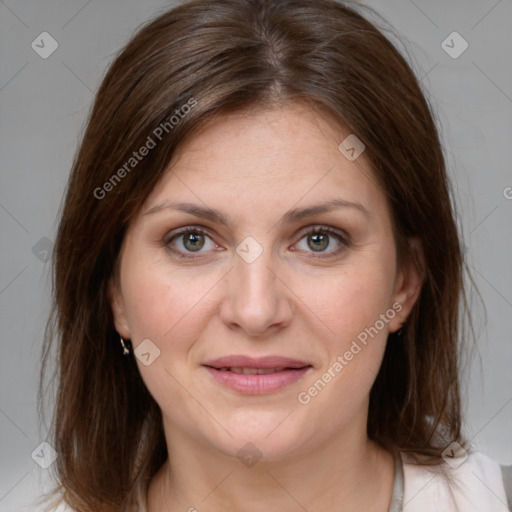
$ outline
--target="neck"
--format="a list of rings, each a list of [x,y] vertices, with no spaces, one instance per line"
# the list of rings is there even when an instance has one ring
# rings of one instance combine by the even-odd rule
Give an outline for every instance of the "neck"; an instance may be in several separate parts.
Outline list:
[[[173,455],[172,462],[168,459],[153,479],[148,491],[148,512],[179,511],[223,512],[227,510],[243,510],[247,512],[261,512],[263,501],[265,512],[340,510],[346,511],[371,510],[378,512],[387,512],[390,503],[394,478],[394,462],[391,454],[363,436],[350,436],[345,433],[310,451],[295,450],[285,458],[277,460],[269,460],[264,457],[252,466],[243,464],[237,457],[231,457],[208,445],[203,445],[183,432],[167,425],[165,429],[169,454]]]

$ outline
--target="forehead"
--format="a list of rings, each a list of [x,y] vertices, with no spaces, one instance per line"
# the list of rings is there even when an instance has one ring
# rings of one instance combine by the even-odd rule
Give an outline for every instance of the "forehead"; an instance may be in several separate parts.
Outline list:
[[[320,201],[339,198],[347,201],[360,202],[369,209],[385,207],[385,198],[363,153],[352,162],[339,150],[339,145],[350,133],[326,114],[305,104],[289,104],[278,108],[244,111],[223,116],[207,124],[193,137],[180,147],[174,156],[168,171],[154,189],[146,201],[144,211],[165,200],[180,200],[218,206],[228,211],[236,207],[260,206],[290,208],[295,204],[310,205]]]
[[[273,109],[256,109],[228,114],[206,124],[199,133],[176,151],[172,166],[175,170],[180,168],[180,160],[185,159],[189,164],[198,159],[203,164],[202,168],[205,178],[213,168],[213,174],[217,175],[219,170],[214,163],[229,159],[232,164],[223,169],[222,174],[246,178],[264,178],[270,175],[274,178],[294,176],[311,173],[309,162],[333,165],[342,155],[338,148],[339,144],[350,132],[335,122],[331,115],[302,103],[290,103]],[[354,167],[361,168],[361,163],[354,163]],[[239,163],[244,167],[240,169]]]

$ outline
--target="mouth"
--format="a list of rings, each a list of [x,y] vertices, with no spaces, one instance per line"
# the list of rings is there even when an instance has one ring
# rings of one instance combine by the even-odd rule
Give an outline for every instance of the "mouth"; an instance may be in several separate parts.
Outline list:
[[[298,369],[296,368],[255,368],[249,367],[245,368],[239,367],[224,367],[220,368],[210,367],[222,371],[230,371],[234,373],[247,375],[256,374],[261,375],[270,374],[287,370]]]
[[[278,391],[300,380],[307,372],[313,368],[311,364],[298,367],[283,367],[265,368],[243,367],[216,367],[208,365],[203,365],[215,380],[222,385],[242,394],[249,395],[257,395],[266,394]]]

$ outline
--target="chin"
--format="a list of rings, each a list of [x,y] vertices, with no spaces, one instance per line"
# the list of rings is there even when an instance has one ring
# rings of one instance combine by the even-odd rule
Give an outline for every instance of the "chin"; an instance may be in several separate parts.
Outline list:
[[[256,411],[240,413],[236,418],[224,423],[219,419],[229,432],[231,436],[222,430],[222,439],[211,439],[211,444],[216,446],[218,450],[229,456],[235,456],[239,458],[246,456],[254,458],[262,458],[267,461],[284,459],[297,451],[299,447],[305,444],[308,433],[306,426],[294,423],[294,414],[289,410],[283,408],[274,412],[266,411],[262,412]]]

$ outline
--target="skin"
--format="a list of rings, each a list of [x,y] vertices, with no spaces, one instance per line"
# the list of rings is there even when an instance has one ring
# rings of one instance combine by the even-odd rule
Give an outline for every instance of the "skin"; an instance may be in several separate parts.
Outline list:
[[[110,298],[117,331],[136,347],[145,339],[150,339],[161,353],[148,367],[136,360],[145,383],[163,412],[165,438],[171,456],[153,479],[148,492],[148,512],[200,510],[210,512],[233,510],[255,511],[388,510],[395,471],[392,455],[368,439],[366,429],[370,390],[381,363],[388,334],[401,328],[418,297],[423,279],[411,265],[398,268],[390,214],[386,198],[363,155],[351,162],[337,148],[348,133],[327,116],[297,102],[269,110],[257,110],[229,115],[210,124],[183,146],[129,228],[122,246],[118,280],[111,280]],[[299,381],[271,394],[247,396],[222,386],[201,365],[205,360],[233,354],[280,355],[308,361],[314,368]],[[348,349],[359,333],[371,326],[397,302],[402,308],[306,406],[296,396],[311,387]],[[368,214],[349,206],[287,224],[279,221],[291,209],[309,207],[334,198],[362,204]],[[188,202],[218,210],[230,219],[228,226],[168,207],[146,214],[164,201]],[[348,245],[330,234],[320,251],[303,229],[324,226],[349,234]],[[207,233],[198,253],[184,236],[172,237],[180,227],[202,227]],[[254,238],[264,251],[249,264],[235,250],[248,235]],[[248,441],[255,445],[263,457],[252,467],[244,466],[236,454]],[[197,259],[180,259],[170,248]],[[419,252],[417,240],[410,241]]]

